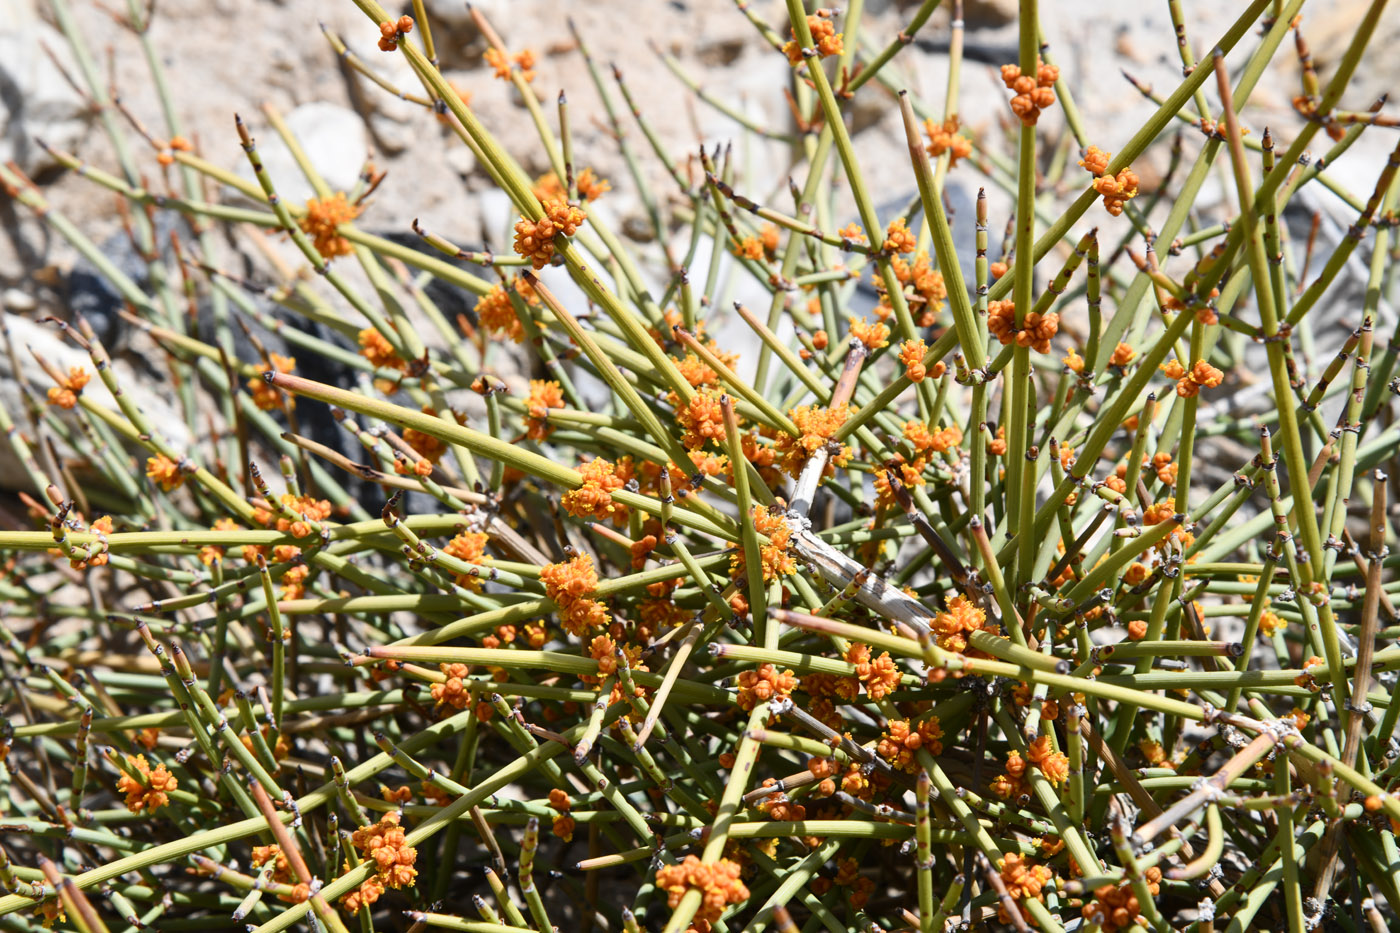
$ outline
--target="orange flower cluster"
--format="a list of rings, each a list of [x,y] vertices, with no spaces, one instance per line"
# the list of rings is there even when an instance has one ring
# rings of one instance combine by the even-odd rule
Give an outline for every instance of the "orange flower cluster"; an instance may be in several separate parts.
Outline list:
[[[289,860],[277,844],[263,846],[254,846],[251,862],[254,867],[261,868],[271,861],[275,866],[269,878],[272,883],[280,885],[293,885],[293,878]],[[292,892],[278,895],[278,899],[290,903],[298,903],[306,901],[309,897],[309,885],[295,883]]]
[[[688,458],[695,469],[705,477],[725,476],[732,480],[732,466],[727,455],[710,452],[696,449],[688,451]],[[682,474],[679,464],[670,461],[667,468],[674,480]],[[653,483],[659,488],[660,475],[658,466],[653,477]],[[749,444],[742,444],[745,450],[749,449]],[[757,448],[761,451],[765,451],[769,448]],[[758,459],[762,459],[761,452]]]
[[[71,366],[68,375],[61,380],[58,385],[51,387],[47,390],[48,403],[64,409],[71,409],[76,406],[78,397],[85,386],[91,379],[91,375],[82,366]]]
[[[987,445],[989,453],[994,456],[1004,456],[1007,449],[1007,443],[1005,439],[1005,424],[997,427],[994,439],[989,441]]]
[[[1215,388],[1222,384],[1224,375],[1222,371],[1212,366],[1204,360],[1195,361],[1189,373],[1178,360],[1173,359],[1159,367],[1168,378],[1177,380],[1176,393],[1183,398],[1190,398],[1196,396],[1202,388]]]
[[[569,815],[572,805],[568,794],[560,788],[554,788],[550,790],[548,799],[550,807],[557,811],[557,815],[553,817],[552,828],[553,834],[566,843],[572,841],[576,821]]]
[[[1095,179],[1094,188],[1102,196],[1105,208],[1111,216],[1120,216],[1126,202],[1138,194],[1139,179],[1130,167],[1125,167],[1114,176],[1104,175]]]
[[[900,672],[888,652],[884,652],[872,662],[869,646],[854,642],[847,651],[844,659],[855,667],[855,675],[864,686],[871,699],[878,701],[892,692],[900,685]]]
[[[919,250],[910,263],[897,255],[892,256],[890,262],[892,270],[904,289],[905,296],[916,324],[922,327],[933,326],[938,313],[943,309],[947,296],[946,284],[942,272],[933,268],[932,260],[926,250]],[[882,277],[876,276],[875,285],[879,298],[875,311],[882,319],[887,319],[893,311]]]
[[[764,580],[768,582],[797,572],[796,562],[789,552],[791,541],[791,529],[782,513],[760,506],[754,506],[750,514],[756,531],[770,540],[759,548]],[[731,575],[740,580],[745,570],[744,553],[739,549],[731,557]]]
[[[535,76],[534,68],[536,63],[535,54],[528,48],[512,57],[494,47],[487,49],[483,56],[486,63],[494,69],[494,77],[505,80],[509,80],[512,63],[520,68],[522,76],[526,82],[531,82]]]
[[[961,595],[955,595],[949,599],[947,610],[936,614],[934,619],[933,630],[938,646],[944,649],[957,653],[966,653],[968,646],[968,635],[975,631],[983,630],[995,634],[999,634],[999,627],[995,625],[988,625],[986,612]]]
[[[761,800],[757,807],[760,812],[766,814],[772,821],[800,821],[807,818],[806,808],[801,804],[796,804],[785,793],[775,793]],[[765,784],[770,784],[774,780],[770,778],[765,780]]]
[[[865,317],[853,317],[848,318],[851,339],[864,345],[868,351],[872,352],[887,346],[890,330],[888,326],[879,322],[872,324],[868,323]]]
[[[1079,355],[1076,348],[1071,348],[1066,356],[1062,358],[1062,361],[1069,370],[1077,374],[1082,374],[1084,369],[1085,363],[1084,359]]]
[[[720,390],[707,386],[694,393],[688,402],[682,403],[674,391],[669,395],[674,408],[676,420],[683,432],[681,439],[684,446],[691,450],[701,448],[708,442],[722,443],[725,436],[725,430],[721,401],[724,395]]]
[[[589,647],[589,655],[598,662],[599,674],[605,676],[617,672],[619,665],[618,650],[615,642],[606,635],[594,636]],[[633,644],[623,644],[621,650],[631,671],[648,671],[648,665],[642,661],[642,646]],[[619,680],[614,682],[606,704],[610,706],[625,701],[624,685]],[[601,681],[601,677],[581,675],[580,679],[586,683],[596,684]],[[634,696],[645,698],[647,688],[637,685],[634,689]],[[621,625],[615,622],[611,627],[616,634],[621,634]],[[635,714],[629,714],[629,720],[635,723],[640,720]]]
[[[251,863],[254,867],[261,868],[270,862],[275,865],[270,878],[271,882],[281,885],[293,885],[291,893],[278,894],[278,899],[288,903],[300,903],[309,899],[309,886],[301,883],[295,883],[289,859],[277,844],[253,847]]]
[[[158,163],[164,166],[168,166],[174,163],[174,151],[192,152],[194,148],[192,143],[186,138],[180,135],[176,135],[171,137],[157,156]]]
[[[66,923],[67,917],[61,898],[54,896],[47,900],[40,902],[35,909],[43,929],[52,929],[56,923]]]
[[[867,238],[859,225],[852,222],[838,232],[842,239],[853,245],[863,244],[867,242]]]
[[[411,802],[413,798],[413,791],[410,785],[405,784],[395,789],[382,784],[380,786],[380,796],[386,802],[394,804],[406,804]]]
[[[524,632],[525,640],[529,647],[536,650],[542,649],[548,640],[547,626],[543,620],[533,625],[527,624],[524,628]]]
[[[840,56],[844,53],[843,34],[836,32],[834,24],[831,20],[831,11],[823,9],[807,17],[808,26],[818,57]],[[792,65],[800,64],[803,60],[803,50],[796,37],[795,30],[789,30],[793,38],[785,43],[782,50]]]
[[[921,382],[927,375],[927,369],[922,361],[928,351],[925,342],[919,338],[904,341],[901,345],[899,356],[901,364],[905,366],[905,372],[910,381],[916,383]]]
[[[869,801],[873,798],[877,790],[872,779],[881,773],[877,771],[867,774],[858,762],[850,762],[840,781],[840,789],[845,792],[860,799]]]
[[[1169,497],[1159,502],[1155,502],[1147,507],[1143,512],[1143,522],[1148,525],[1155,525],[1171,519],[1176,513],[1175,501],[1174,497]]]
[[[325,260],[354,252],[350,242],[339,234],[338,229],[341,224],[350,222],[359,216],[363,209],[360,205],[350,203],[343,192],[338,192],[331,197],[307,200],[305,216],[297,222],[302,231],[311,237],[316,250]]]
[[[815,793],[816,796],[828,797],[835,793],[836,787],[834,779],[837,773],[837,766],[835,760],[831,758],[823,758],[813,757],[808,759],[808,771],[820,782]]]
[[[692,387],[697,388],[716,385],[719,379],[718,374],[715,370],[694,353],[687,353],[683,358],[671,357],[680,373]]]
[[[1023,75],[1019,66],[1011,64],[1001,66],[1001,77],[1006,87],[1015,92],[1011,102],[1011,108],[1024,125],[1028,127],[1036,125],[1041,112],[1054,104],[1056,100],[1053,87],[1059,76],[1058,66],[1041,63],[1037,67],[1035,76]]]
[[[1083,159],[1077,163],[1095,176],[1094,189],[1103,196],[1105,209],[1114,217],[1122,213],[1124,204],[1138,193],[1139,179],[1130,167],[1124,167],[1116,175],[1108,175],[1107,171],[1111,154],[1091,145],[1087,150]]]
[[[1058,333],[1059,315],[1054,312],[1043,314],[1032,311],[1027,314],[1020,328],[1016,328],[1014,303],[1008,299],[990,302],[988,313],[988,329],[1004,345],[1015,344],[1022,347],[1029,347],[1041,353],[1049,353],[1049,341]]]
[[[616,672],[617,668],[616,644],[608,635],[600,634],[594,636],[588,646],[588,653],[591,658],[598,662],[598,673],[602,676],[607,676]],[[597,683],[599,678],[585,676],[584,681],[591,683]]]
[[[348,893],[341,899],[340,904],[343,909],[350,913],[357,913],[360,909],[372,906],[385,891],[385,884],[376,875],[369,878],[356,889]],[[350,866],[347,861],[346,868]]]
[[[285,402],[288,407],[295,407],[295,396],[289,396],[281,390],[269,384],[260,376],[255,376],[247,381],[246,385],[255,405],[261,410],[268,411],[281,410]],[[295,358],[273,353],[267,358],[273,370],[280,373],[291,373],[297,364]],[[52,389],[49,396],[52,402]]]
[[[1127,344],[1119,342],[1115,347],[1109,361],[1109,366],[1122,369],[1127,367],[1136,357],[1136,350]]]
[[[755,261],[775,259],[780,240],[780,230],[773,224],[763,224],[757,236],[751,235],[743,237],[733,246],[732,251],[735,256]]]
[[[485,546],[490,538],[485,532],[465,531],[454,536],[442,550],[448,555],[469,564],[485,564],[490,560],[485,554]],[[466,573],[455,574],[455,581],[458,585],[473,591],[481,591],[481,577]]]
[[[922,457],[911,463],[904,462],[901,455],[896,454],[897,466],[900,481],[906,489],[927,484],[922,474],[927,462]],[[897,504],[889,477],[888,469],[882,469],[876,472],[873,482],[877,495],[876,510],[892,508]]]
[[[1201,300],[1198,296],[1190,295],[1187,300],[1191,302],[1191,309],[1195,319],[1204,326],[1212,326],[1219,323],[1218,313],[1211,305]],[[1170,295],[1163,301],[1163,307],[1168,310],[1177,311],[1183,311],[1187,309],[1187,302],[1174,295]],[[1208,301],[1219,297],[1219,288],[1212,288]]]
[[[775,466],[778,456],[775,447],[761,443],[757,432],[750,432],[741,436],[741,449],[745,458],[757,468],[761,477],[770,488],[775,488],[782,484],[782,472]]]
[[[813,673],[801,676],[801,687],[812,699],[807,709],[812,716],[832,728],[839,731],[844,728],[842,719],[836,709],[834,700],[838,699],[849,702],[859,696],[861,682],[855,675],[843,676]]]
[[[507,624],[496,627],[493,633],[482,637],[482,646],[491,649],[499,648],[504,643],[508,644],[514,642],[517,636],[516,626]]]
[[[787,697],[797,685],[797,678],[792,670],[786,670],[780,673],[774,664],[764,663],[755,671],[745,671],[739,674],[738,679],[739,690],[737,700],[739,707],[746,712],[751,712],[758,703],[767,701],[775,697]]]
[[[1126,494],[1126,478],[1127,464],[1119,464],[1115,469],[1115,473],[1106,478],[1105,483],[1107,487],[1120,494]]]
[[[927,150],[930,156],[936,158],[946,153],[950,154],[949,168],[955,167],[958,161],[970,155],[972,148],[971,140],[958,134],[960,123],[958,116],[950,116],[941,125],[932,120],[925,121],[925,130],[930,140]]]
[[[896,768],[912,774],[920,769],[915,755],[919,749],[927,749],[932,756],[940,755],[943,749],[941,739],[944,735],[939,719],[935,716],[912,726],[908,720],[890,720],[876,747],[878,754]]]
[[[163,491],[170,491],[183,485],[185,478],[185,473],[178,464],[162,453],[155,456],[148,458],[146,462],[146,475],[160,486]]]
[[[1009,895],[1018,902],[1025,899],[1034,899],[1040,901],[1044,899],[1043,888],[1053,878],[1053,874],[1049,868],[1043,865],[1029,865],[1025,857],[1017,853],[1012,853],[1005,856],[999,863],[1000,878]],[[1006,914],[1004,905],[998,905],[998,917],[1001,922],[1006,923],[1010,922],[1010,917]]]
[[[1096,146],[1090,145],[1087,149],[1084,156],[1077,164],[1096,177],[1102,176],[1107,170],[1111,157],[1111,153],[1103,151]]]
[[[515,225],[514,249],[517,254],[529,259],[535,271],[541,269],[551,261],[554,251],[554,240],[557,235],[573,236],[588,216],[581,208],[572,206],[561,198],[542,203],[546,215],[537,222],[523,217]]]
[[[356,911],[360,904],[370,905],[385,888],[402,888],[414,884],[417,876],[416,864],[417,850],[407,843],[406,834],[399,824],[400,818],[398,811],[389,811],[376,823],[361,827],[352,834],[351,843],[365,859],[374,863],[378,885],[371,888],[374,897],[366,897],[365,886],[342,899],[342,904],[347,910]],[[357,894],[362,896],[353,908],[348,901]]]
[[[545,420],[548,410],[557,408],[561,409],[565,407],[561,385],[558,381],[530,380],[529,394],[526,400],[527,417],[525,421],[527,431],[526,435],[529,439],[539,441],[546,439],[553,429]]]
[[[656,886],[667,892],[669,908],[675,909],[689,889],[699,889],[703,894],[701,905],[694,917],[707,931],[709,926],[718,920],[727,906],[738,904],[749,898],[749,891],[740,879],[741,867],[737,862],[722,858],[713,863],[703,863],[696,855],[689,855],[680,864],[663,866],[656,871]]]
[[[1023,791],[1023,780],[1026,766],[1026,762],[1018,752],[1013,750],[1008,753],[1005,772],[992,780],[989,786],[992,792],[998,797],[1004,800],[1021,795]]]
[[[1316,680],[1317,669],[1326,667],[1326,660],[1319,656],[1311,656],[1303,663],[1303,672],[1294,678],[1295,685],[1316,693],[1320,691],[1321,687]]]
[[[1176,514],[1175,497],[1169,497],[1161,501],[1148,506],[1143,513],[1143,522],[1147,525],[1154,525],[1171,520]],[[1182,527],[1177,527],[1171,531],[1167,538],[1157,544],[1156,548],[1160,551],[1165,551],[1171,542],[1175,542],[1183,550],[1191,546],[1194,541],[1194,535]]]
[[[861,874],[861,864],[855,857],[849,857],[838,862],[834,885],[846,890],[852,906],[858,910],[864,908],[875,887],[875,882],[873,878]]]
[[[410,16],[404,15],[396,22],[384,21],[379,24],[381,36],[378,42],[378,48],[382,51],[391,52],[396,50],[399,38],[413,29],[414,21]]]
[[[225,547],[216,545],[207,545],[200,548],[198,556],[202,564],[209,566],[217,559],[222,559],[225,553]],[[230,531],[239,530],[240,526],[231,518],[221,518],[216,521],[210,529],[214,531]]]
[[[1165,750],[1160,742],[1144,739],[1138,743],[1138,747],[1150,766],[1167,768],[1174,770],[1176,765],[1169,759]]]
[[[470,670],[468,665],[460,663],[441,663],[439,667],[446,680],[441,683],[433,683],[430,688],[430,693],[436,704],[442,706],[449,706],[458,710],[464,709],[471,700],[471,693],[467,685],[467,680]]]
[[[361,330],[357,336],[357,341],[361,349],[360,353],[376,368],[385,368],[405,371],[408,367],[406,362],[398,356],[391,344],[379,331],[372,327]]]
[[[404,442],[417,453],[420,461],[424,460],[428,461],[430,466],[438,462],[446,451],[448,444],[435,436],[411,427],[405,427],[402,433]],[[421,409],[422,413],[437,417],[436,411],[430,406],[425,405]],[[420,475],[429,475],[431,469]],[[401,474],[405,471],[400,468],[396,468]]]
[[[130,812],[139,813],[144,809],[148,814],[169,803],[168,793],[178,788],[178,781],[162,763],[152,769],[144,755],[125,755],[126,765],[140,777],[124,773],[117,779],[117,791],[125,795],[125,805]]]
[[[591,629],[606,629],[611,617],[602,603],[589,598],[598,586],[598,578],[591,556],[579,555],[567,561],[547,565],[541,569],[540,579],[545,583],[547,597],[555,602],[559,609],[561,624],[569,633],[580,636]]]
[[[1165,451],[1154,454],[1150,463],[1150,468],[1155,474],[1160,482],[1166,485],[1171,486],[1175,484],[1178,472],[1178,465],[1174,463],[1170,453]]]
[[[1124,573],[1123,579],[1125,583],[1130,586],[1135,586],[1143,582],[1150,574],[1150,570],[1146,565],[1141,562],[1134,561]]]
[[[586,201],[592,202],[611,189],[610,182],[597,176],[591,168],[583,168],[575,177],[574,181],[579,197]],[[566,199],[568,194],[567,190],[557,174],[551,171],[537,179],[532,189],[535,196],[542,202],[555,199]]]
[[[88,546],[88,558],[69,557],[70,565],[73,569],[85,569],[91,566],[102,566],[109,563],[109,553],[105,548],[105,543],[98,541]],[[89,527],[89,531],[95,534],[106,535],[113,534],[114,524],[112,517],[105,515],[93,521]],[[56,555],[60,553],[57,549],[51,549],[50,553]]]
[[[425,801],[437,806],[446,806],[454,800],[449,794],[429,781],[424,781],[420,782],[420,791]]]
[[[795,438],[784,432],[778,434],[775,444],[783,471],[793,478],[798,477],[812,454],[826,445],[834,434],[849,417],[850,411],[848,404],[830,408],[824,408],[805,405],[792,409],[788,415],[802,432],[800,437]],[[851,456],[850,447],[843,445],[838,453],[831,457],[824,475],[831,476],[837,467],[844,467]]]
[[[282,507],[298,519],[278,518],[275,524],[277,530],[290,533],[295,537],[305,537],[313,533],[309,522],[321,522],[329,518],[333,510],[331,503],[325,499],[316,500],[310,496],[296,496],[289,493],[285,493],[280,496]]]
[[[1066,754],[1054,750],[1049,735],[1041,735],[1027,747],[1027,759],[1039,769],[1052,784],[1060,784],[1067,780],[1069,772],[1069,763]]]
[[[901,217],[890,222],[887,228],[886,237],[881,247],[884,252],[890,254],[898,254],[911,253],[917,248],[917,239],[914,233],[908,229],[905,219]]]
[[[641,601],[638,608],[640,620],[636,630],[638,640],[649,641],[658,632],[684,624],[691,618],[690,614],[669,598],[655,598]]]
[[[1093,901],[1083,906],[1082,914],[1086,921],[1092,923],[1096,921],[1105,933],[1115,933],[1137,924],[1145,924],[1146,920],[1140,916],[1141,905],[1130,883],[1126,881],[1120,885],[1105,885],[1095,889]],[[1159,892],[1162,873],[1159,867],[1151,866],[1144,873],[1144,879],[1151,894],[1155,897]]]
[[[1285,626],[1283,619],[1271,610],[1265,609],[1261,616],[1258,627],[1259,632],[1266,637],[1272,637],[1274,633]]]
[[[561,500],[561,507],[568,513],[580,518],[591,518],[597,521],[605,521],[609,519],[626,519],[627,507],[613,501],[612,492],[623,487],[626,483],[609,460],[594,458],[580,466],[578,471],[583,479],[583,485],[564,494]]]
[[[517,344],[525,339],[525,331],[511,300],[510,293],[504,285],[498,284],[478,299],[475,308],[480,325],[489,335],[506,337]],[[532,286],[522,278],[516,277],[510,286],[527,304],[538,305],[538,298]]]
[[[931,453],[939,454],[956,447],[962,441],[962,431],[956,424],[930,432],[927,422],[920,419],[912,419],[903,425],[903,435],[914,447],[919,454],[924,455]]]

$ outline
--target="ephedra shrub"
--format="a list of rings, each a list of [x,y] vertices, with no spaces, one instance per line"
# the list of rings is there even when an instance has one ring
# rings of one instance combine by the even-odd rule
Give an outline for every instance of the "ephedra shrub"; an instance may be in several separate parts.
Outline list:
[[[432,9],[389,12],[366,0],[358,32],[330,38],[346,67],[445,126],[517,212],[513,243],[471,250],[415,223],[419,249],[366,231],[377,175],[337,192],[301,159],[314,198],[293,204],[260,159],[257,136],[289,135],[280,116],[229,121],[257,181],[221,169],[180,133],[181,89],[149,51],[168,123],[141,126],[113,100],[87,24],[54,0],[85,94],[102,112],[116,164],[51,155],[121,201],[143,260],[135,276],[95,247],[86,217],[65,217],[13,166],[0,170],[13,209],[35,215],[105,277],[153,353],[181,425],[146,413],[89,321],[58,308],[47,324],[91,360],[13,386],[20,404],[0,413],[25,489],[3,515],[3,923],[6,929],[517,930],[1044,930],[1383,929],[1397,921],[1395,619],[1386,472],[1394,461],[1396,154],[1367,189],[1352,191],[1328,170],[1358,139],[1396,133],[1394,118],[1348,93],[1353,77],[1388,65],[1369,50],[1383,2],[1374,2],[1320,76],[1309,63],[1300,1],[1234,4],[1222,35],[1191,36],[1173,2],[1184,78],[1150,97],[1151,118],[1111,140],[1087,138],[1080,116],[1093,108],[1039,43],[1037,3],[1025,2],[997,113],[960,118],[961,10],[954,9],[946,95],[910,93],[901,67],[938,2],[909,7],[903,32],[878,32],[850,9],[737,3],[762,54],[785,60],[795,161],[790,191],[764,194],[732,146],[676,152],[578,37],[604,105],[586,114],[534,81],[535,51],[505,46],[477,12],[492,76],[514,85],[552,172],[531,178],[436,65]],[[848,120],[857,102],[902,118],[907,205],[878,204]],[[296,245],[298,262],[267,265],[256,285],[220,263],[227,243],[274,234]],[[570,132],[582,119],[610,126],[630,170],[604,179]],[[1332,241],[1286,221],[1324,187],[1352,226]],[[645,205],[645,236],[611,230],[601,206],[628,189]],[[734,140],[777,133],[692,80],[695,103],[733,116]],[[1007,215],[992,217],[987,197],[950,219],[946,187],[1003,192]],[[1258,124],[1250,101],[1265,88],[1295,111],[1285,129]],[[510,386],[485,359],[504,344],[537,377]],[[474,295],[471,314],[446,314],[427,282]],[[148,11],[134,3],[120,25],[149,44]],[[173,252],[155,241],[162,219],[186,224]],[[1138,173],[1158,150],[1171,152],[1151,188]],[[767,305],[723,301],[738,278]],[[384,74],[399,56],[415,83],[396,87]]]

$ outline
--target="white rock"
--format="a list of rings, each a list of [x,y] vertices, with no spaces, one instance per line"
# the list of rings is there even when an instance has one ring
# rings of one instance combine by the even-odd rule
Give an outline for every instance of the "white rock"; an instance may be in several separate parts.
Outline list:
[[[53,327],[35,322],[25,317],[5,313],[5,324],[24,375],[32,390],[42,398],[52,381],[29,352],[31,348],[65,373],[73,366],[81,366],[92,372],[92,363],[87,354],[59,337]],[[188,430],[183,414],[174,404],[174,395],[167,385],[151,385],[148,376],[136,373],[123,361],[117,360],[112,363],[125,396],[137,405],[175,449],[193,451],[197,440]],[[0,404],[16,418],[22,430],[28,426],[19,416],[25,409],[14,376],[10,354],[0,353]],[[9,444],[0,444],[0,486],[26,485],[26,476]],[[100,379],[94,377],[84,390],[84,395],[112,409],[117,409],[116,403]],[[60,446],[59,455],[66,458],[78,456],[79,452]],[[60,412],[60,418],[77,419],[75,412]]]
[[[369,152],[368,135],[361,117],[350,109],[325,102],[314,102],[299,106],[284,118],[311,163],[334,191],[349,191],[355,184]],[[314,191],[277,133],[269,127],[254,125],[254,132],[258,153],[280,196],[286,203],[301,204],[314,196]],[[234,168],[238,175],[250,181],[256,180],[246,159],[241,159]]]
[[[32,311],[37,305],[36,299],[30,294],[18,288],[9,288],[4,291],[3,296],[0,296],[0,303],[8,310],[22,313]]]
[[[964,13],[968,29],[1001,27],[1016,20],[1018,8],[1016,0],[965,0]]]
[[[477,161],[475,156],[466,145],[454,138],[447,141],[445,145],[444,158],[447,165],[458,175],[463,178],[470,176],[477,168]]]
[[[62,35],[38,18],[30,4],[10,0],[0,3],[0,106],[0,161],[14,160],[26,173],[32,175],[57,163],[34,141],[38,138],[55,147],[70,152],[77,149],[94,116],[43,49],[46,45],[62,61],[70,74],[78,74]]]
[[[512,5],[511,0],[474,0],[470,3],[458,3],[434,4],[430,9],[430,18],[435,28],[440,24],[449,28],[455,28],[472,22],[470,12],[472,8],[478,9],[509,42],[506,34],[511,25],[509,12]]]

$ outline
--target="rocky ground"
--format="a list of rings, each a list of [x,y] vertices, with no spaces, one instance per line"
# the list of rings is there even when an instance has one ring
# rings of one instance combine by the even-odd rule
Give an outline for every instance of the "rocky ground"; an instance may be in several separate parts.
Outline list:
[[[258,106],[268,103],[287,115],[331,182],[349,186],[367,154],[389,174],[363,224],[379,230],[405,230],[413,217],[462,242],[500,242],[507,208],[468,154],[422,109],[390,97],[340,64],[322,30],[344,37],[350,48],[403,89],[415,88],[402,59],[375,50],[376,31],[350,0],[161,0],[149,36],[171,79],[171,97],[187,134],[214,162],[240,171],[245,161],[232,126],[235,112],[246,117],[267,146],[271,136]],[[535,86],[546,101],[562,88],[569,95],[580,161],[619,181],[610,206],[626,215],[638,210],[617,149],[604,127],[599,98],[569,27],[571,21],[599,63],[618,65],[644,113],[673,153],[739,137],[734,122],[695,99],[648,46],[669,52],[716,97],[729,101],[764,126],[785,129],[791,121],[782,93],[785,66],[733,4],[714,0],[614,0],[588,3],[553,0],[486,0],[477,4],[511,48],[533,48],[539,59]],[[49,55],[76,74],[47,0],[6,0],[0,4],[0,98],[5,102],[3,152],[44,183],[46,197],[97,239],[118,229],[110,196],[71,173],[59,173],[32,140],[36,135],[106,168],[114,165],[106,139]],[[1048,43],[1074,89],[1089,133],[1102,148],[1113,150],[1152,108],[1119,73],[1124,70],[1162,89],[1179,79],[1180,67],[1165,3],[1125,4],[1099,0],[1052,1],[1041,5]],[[528,169],[541,172],[546,165],[527,113],[508,85],[493,79],[481,56],[485,46],[462,2],[428,3],[445,71],[471,95],[480,117]],[[973,128],[993,129],[1006,107],[994,64],[1014,58],[1014,1],[978,0],[966,4],[968,59],[963,76],[962,117]],[[118,4],[71,0],[72,15],[130,112],[162,136],[161,110],[136,37],[116,25],[107,9]],[[856,99],[857,139],[873,175],[892,198],[913,186],[902,157],[895,105],[888,95],[874,88]],[[71,251],[36,233],[6,206],[6,236],[0,238],[0,282],[32,293],[48,267],[61,274],[71,262]],[[932,99],[941,99],[947,66],[948,15],[941,9],[919,34],[920,44],[901,55],[901,80]],[[1335,0],[1303,20],[1324,79],[1367,4],[1358,0]],[[1252,126],[1288,127],[1295,121],[1287,102],[1297,90],[1296,76],[1281,58],[1274,79],[1263,82],[1244,118]],[[869,0],[863,41],[883,48],[916,7],[911,3]],[[1233,4],[1184,4],[1197,55],[1204,53],[1233,17]],[[1364,141],[1335,170],[1355,191],[1367,193],[1387,147],[1378,133],[1370,146]],[[1360,110],[1399,76],[1371,71],[1345,103]],[[750,155],[776,179],[788,160],[776,146]],[[781,0],[754,0],[751,9],[772,24],[783,21]],[[304,191],[292,170],[278,173],[291,198]],[[159,176],[153,151],[137,153],[149,173]],[[1385,28],[1400,37],[1400,14],[1392,13]],[[647,159],[656,182],[661,170]]]

